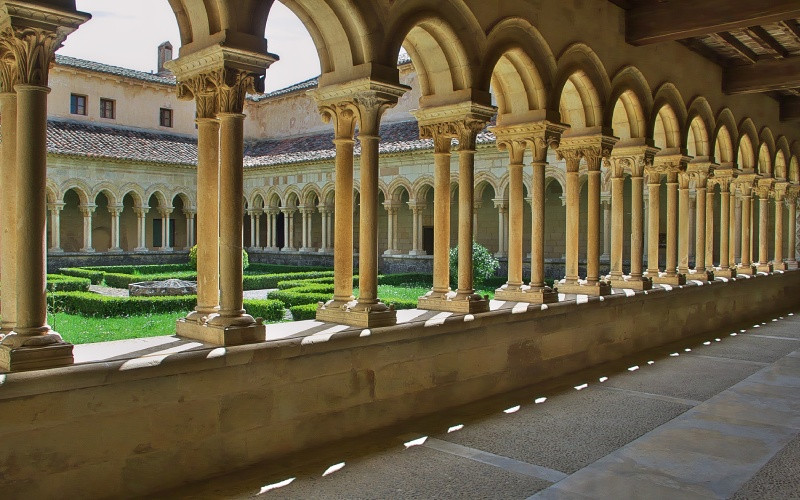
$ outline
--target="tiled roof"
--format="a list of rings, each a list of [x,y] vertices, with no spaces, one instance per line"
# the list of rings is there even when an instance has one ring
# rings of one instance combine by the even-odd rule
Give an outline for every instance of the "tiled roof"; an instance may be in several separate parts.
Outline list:
[[[196,138],[166,133],[147,131],[107,125],[101,125],[62,120],[48,120],[47,135],[48,153],[114,159],[183,165],[195,165],[197,161],[197,153]]]
[[[48,152],[52,154],[181,165],[197,165],[197,147],[195,138],[173,134],[106,125],[51,119],[48,123]],[[291,164],[334,159],[333,133],[323,133],[292,138],[249,141],[245,144],[244,167],[252,167]],[[378,151],[382,154],[390,154],[433,149],[432,140],[420,139],[417,124],[414,120],[384,124],[380,130],[381,140]],[[494,143],[495,138],[489,131],[482,131],[478,137],[478,144]],[[356,140],[355,155],[361,154],[359,144]]]
[[[119,76],[127,78],[173,86],[176,84],[174,75],[164,76],[105,64],[56,54],[56,64],[76,68]]]

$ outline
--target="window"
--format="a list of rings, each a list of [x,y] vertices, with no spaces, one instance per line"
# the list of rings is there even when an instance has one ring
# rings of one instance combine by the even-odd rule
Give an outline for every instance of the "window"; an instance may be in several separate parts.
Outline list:
[[[160,125],[164,127],[173,127],[173,120],[172,109],[162,108],[160,110]]]
[[[100,100],[100,118],[115,119],[115,100],[102,98]]]
[[[70,105],[72,114],[83,115],[87,115],[87,96],[75,94],[71,94],[71,101]]]

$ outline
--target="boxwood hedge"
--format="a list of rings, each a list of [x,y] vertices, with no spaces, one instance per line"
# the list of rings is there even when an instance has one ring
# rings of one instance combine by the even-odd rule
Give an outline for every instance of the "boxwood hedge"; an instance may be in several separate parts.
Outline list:
[[[47,292],[64,291],[81,291],[88,292],[91,281],[87,278],[81,278],[58,274],[47,274]]]

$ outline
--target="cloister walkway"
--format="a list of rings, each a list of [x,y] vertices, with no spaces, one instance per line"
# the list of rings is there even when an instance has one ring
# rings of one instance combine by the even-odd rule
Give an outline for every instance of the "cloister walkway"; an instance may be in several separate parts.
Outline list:
[[[708,335],[696,342],[686,342],[564,380],[564,386],[531,388],[418,422],[397,431],[321,450],[314,454],[254,468],[169,493],[176,498],[413,498],[528,498],[661,498],[790,498],[800,490],[796,464],[800,463],[800,314],[764,319],[764,323]]]
[[[752,498],[757,497],[788,498],[800,491],[797,467],[800,456],[800,307],[791,311],[674,344],[558,380],[557,385],[539,385],[409,423],[405,426],[266,464],[159,495],[163,498],[525,498]],[[296,335],[308,338],[334,334],[325,326],[310,321],[269,326],[273,336],[285,338]],[[140,357],[193,348],[193,343],[165,337],[157,339],[142,339]],[[89,355],[90,346],[76,346],[76,358]]]

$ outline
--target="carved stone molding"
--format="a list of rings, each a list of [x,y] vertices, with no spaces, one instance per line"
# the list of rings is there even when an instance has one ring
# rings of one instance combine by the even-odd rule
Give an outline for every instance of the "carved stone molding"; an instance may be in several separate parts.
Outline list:
[[[497,108],[468,101],[452,105],[424,108],[412,111],[418,122],[420,130],[420,138],[433,138],[437,149],[446,147],[445,140],[454,138],[459,141],[459,151],[473,151],[476,146],[477,136],[491,119]]]
[[[581,157],[586,161],[587,170],[599,170],[602,162],[604,158],[609,158],[614,146],[618,139],[614,137],[602,135],[592,135],[590,136],[578,136],[562,137],[559,146],[556,150],[557,156],[560,160],[565,160],[567,164],[567,172],[578,172]]]
[[[497,138],[497,145],[500,150],[508,151],[513,163],[522,163],[525,150],[530,147],[534,162],[542,162],[546,161],[548,149],[556,150],[560,144],[561,135],[569,126],[549,121],[536,122],[506,126],[495,126],[490,129]]]
[[[610,156],[604,160],[605,165],[611,172],[611,176],[618,178],[623,177],[625,173],[629,173],[633,177],[642,177],[646,168],[652,166],[653,160],[658,150],[657,148],[650,146],[642,145],[644,146],[631,146],[619,148],[615,147]]]

